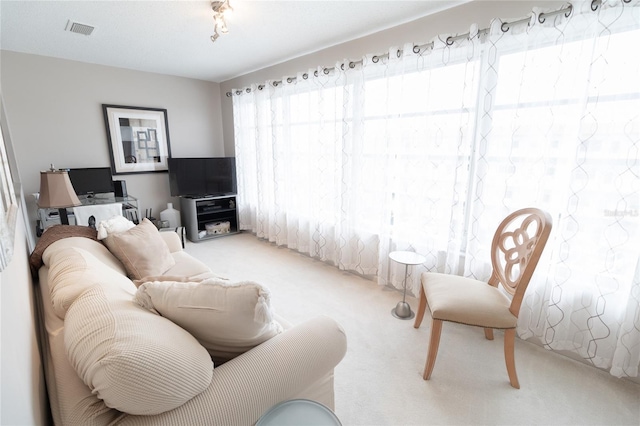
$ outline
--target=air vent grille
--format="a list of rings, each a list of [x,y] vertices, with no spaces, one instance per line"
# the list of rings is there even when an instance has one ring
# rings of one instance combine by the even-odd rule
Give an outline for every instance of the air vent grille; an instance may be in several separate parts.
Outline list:
[[[72,32],[88,36],[89,34],[90,36],[95,28],[95,27],[89,25],[81,24],[76,22],[70,21],[68,21],[67,25],[66,30]]]

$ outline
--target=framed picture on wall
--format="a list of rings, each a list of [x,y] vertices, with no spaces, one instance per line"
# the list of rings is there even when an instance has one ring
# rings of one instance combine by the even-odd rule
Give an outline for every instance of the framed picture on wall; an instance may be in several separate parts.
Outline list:
[[[168,164],[167,160],[170,156],[170,148],[167,113],[167,109],[112,105],[102,104],[111,160],[112,174],[148,173],[153,172],[163,172],[168,170]]]
[[[9,164],[10,156],[13,156],[12,151],[6,147],[10,144],[9,136],[5,143],[5,131],[8,135],[8,130],[6,126],[4,108],[1,96],[0,98],[0,108],[1,112],[0,125],[0,271],[3,271],[8,265],[13,255],[14,251],[15,234],[19,209],[14,184],[14,179]],[[13,161],[15,165],[15,159]]]

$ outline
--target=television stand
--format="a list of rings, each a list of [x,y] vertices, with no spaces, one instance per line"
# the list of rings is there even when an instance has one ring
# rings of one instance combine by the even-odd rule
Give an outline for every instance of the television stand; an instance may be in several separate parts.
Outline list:
[[[199,242],[210,239],[233,234],[239,233],[237,212],[236,195],[222,195],[224,196],[180,197],[180,202],[183,220],[184,220],[188,239],[193,242]]]

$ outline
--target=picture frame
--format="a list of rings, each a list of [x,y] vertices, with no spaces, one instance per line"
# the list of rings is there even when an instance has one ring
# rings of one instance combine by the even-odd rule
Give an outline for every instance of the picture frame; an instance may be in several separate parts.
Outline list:
[[[14,178],[10,163],[15,164],[15,157],[13,157],[11,141],[7,124],[3,100],[0,95],[0,272],[6,268],[14,255],[15,234],[18,224],[18,201],[21,196],[21,186],[15,185]],[[24,201],[22,196],[23,211],[27,210],[24,206]]]
[[[162,172],[168,171],[168,160],[171,156],[170,151],[167,109],[102,104],[111,162],[112,174],[116,175],[123,174]]]

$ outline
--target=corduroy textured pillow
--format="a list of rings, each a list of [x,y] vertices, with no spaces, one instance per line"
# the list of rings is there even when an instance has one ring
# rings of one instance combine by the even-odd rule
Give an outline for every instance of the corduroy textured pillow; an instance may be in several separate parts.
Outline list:
[[[270,302],[270,292],[260,284],[252,282],[229,283],[215,279],[209,279],[199,282],[173,282],[161,281],[147,282],[139,286],[134,300],[143,307],[157,312],[191,333],[208,350],[215,362],[224,362],[241,354],[282,332],[282,327],[274,320]]]
[[[116,287],[96,285],[77,298],[68,310],[65,321],[64,340],[66,352],[72,366],[86,385],[108,406],[123,412],[138,415],[152,415],[168,411],[180,406],[205,390],[211,383],[213,372],[213,364],[207,351],[187,332],[170,321],[144,309],[132,301],[131,295]]]
[[[131,281],[120,271],[108,266],[105,255],[100,261],[93,253],[83,249],[72,247],[65,247],[57,243],[49,248],[47,252],[47,261],[51,266],[49,272],[49,280],[50,296],[54,311],[59,318],[64,319],[68,309],[75,300],[88,289],[97,284],[106,285],[123,289],[133,296],[135,288]],[[93,242],[103,250],[105,254],[112,258],[112,265],[118,263],[101,244]]]
[[[111,253],[123,263],[128,275],[132,279],[139,279],[146,276],[158,275],[162,274],[175,265],[175,261],[170,252],[168,247],[160,235],[158,230],[146,217],[140,224],[124,232],[109,234],[103,241]]]

